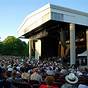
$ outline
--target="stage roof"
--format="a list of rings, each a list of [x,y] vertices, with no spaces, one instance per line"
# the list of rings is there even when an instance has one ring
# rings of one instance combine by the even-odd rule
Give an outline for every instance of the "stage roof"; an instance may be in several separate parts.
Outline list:
[[[23,36],[24,38],[25,34],[29,33],[34,30],[37,29],[35,30],[40,29],[42,28],[40,27],[44,28],[43,27],[46,23],[53,22],[50,24],[53,24],[54,20],[56,23],[57,21],[59,25],[60,22],[72,23],[80,25],[88,26],[88,13],[83,12],[75,10],[68,8],[63,7],[50,4],[48,4],[39,9],[33,12],[26,17],[20,26],[17,31],[18,32],[18,36],[20,37]]]

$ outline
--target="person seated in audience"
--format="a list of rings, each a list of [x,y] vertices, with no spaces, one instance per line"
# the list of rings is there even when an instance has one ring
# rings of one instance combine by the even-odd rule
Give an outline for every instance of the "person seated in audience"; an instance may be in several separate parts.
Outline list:
[[[58,86],[54,84],[55,80],[53,76],[46,76],[45,81],[45,83],[41,84],[39,88],[60,88]]]
[[[42,81],[42,76],[39,74],[38,69],[39,68],[34,68],[32,72],[33,72],[30,77],[30,80],[35,80],[39,82],[40,84]]]
[[[0,88],[11,88],[11,86],[10,82],[7,81],[6,78],[7,80],[6,70],[4,68],[0,67]]]
[[[65,84],[62,85],[61,88],[77,88],[76,84],[78,81],[78,77],[73,73],[69,73],[69,74],[65,76],[65,80],[66,80]]]
[[[7,80],[11,82],[16,79],[17,79],[16,74],[16,70],[13,70],[11,74],[11,77],[8,77]]]
[[[47,75],[51,75],[55,76],[55,71],[50,67],[49,67],[46,72]]]
[[[22,73],[21,76],[22,79],[28,81],[30,76],[30,74],[29,74],[27,69],[25,68],[24,68]]]
[[[88,78],[84,76],[82,77],[80,77],[79,80],[79,84],[78,88],[88,88]]]
[[[79,84],[78,88],[88,88],[88,85],[80,84]]]
[[[0,88],[3,88],[4,84],[3,75],[2,76],[3,70],[1,66],[0,68]]]

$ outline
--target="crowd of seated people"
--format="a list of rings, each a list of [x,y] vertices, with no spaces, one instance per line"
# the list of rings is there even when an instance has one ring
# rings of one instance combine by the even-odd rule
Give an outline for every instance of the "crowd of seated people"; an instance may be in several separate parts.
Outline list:
[[[21,61],[20,61],[17,59],[12,60],[10,59],[0,59],[0,88],[88,88],[88,68],[83,69],[74,65],[70,67],[63,66],[63,64],[58,60],[47,60],[39,61],[41,60],[33,61],[28,60],[30,59],[25,59]]]

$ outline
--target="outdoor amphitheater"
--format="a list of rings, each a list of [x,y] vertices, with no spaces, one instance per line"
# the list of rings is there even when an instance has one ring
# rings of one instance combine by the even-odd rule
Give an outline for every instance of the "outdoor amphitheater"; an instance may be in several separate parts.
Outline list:
[[[52,4],[48,4],[26,16],[24,20],[17,30],[19,36],[18,38],[30,39],[29,40],[29,56],[26,57],[9,55],[0,55],[0,88],[88,88],[88,13],[83,12],[72,9],[54,5]],[[83,53],[86,52],[85,54]]]

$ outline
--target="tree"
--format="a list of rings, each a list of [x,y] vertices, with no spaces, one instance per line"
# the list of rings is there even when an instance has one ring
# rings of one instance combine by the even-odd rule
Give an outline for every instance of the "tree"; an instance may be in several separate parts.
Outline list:
[[[0,42],[0,55],[4,54],[3,53],[4,46],[2,42]]]
[[[10,55],[21,56],[27,56],[28,54],[28,52],[27,47],[28,47],[26,43],[20,40],[20,39],[13,36],[8,36],[3,42],[4,47],[3,50],[4,48],[4,53],[2,54],[6,55]]]

